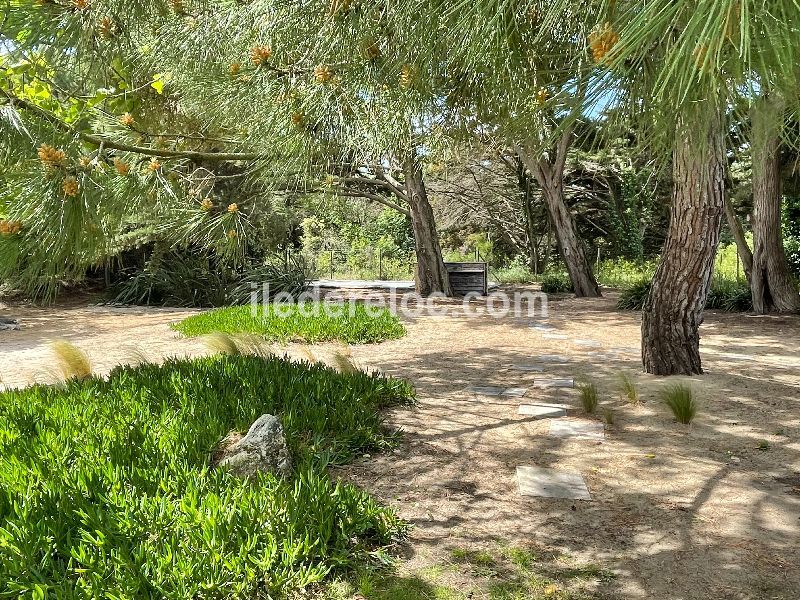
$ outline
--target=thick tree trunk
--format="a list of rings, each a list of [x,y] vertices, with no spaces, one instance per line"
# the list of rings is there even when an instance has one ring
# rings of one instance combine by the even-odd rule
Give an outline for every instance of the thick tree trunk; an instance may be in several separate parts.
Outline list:
[[[602,295],[586,255],[582,241],[578,236],[576,224],[566,203],[563,190],[563,175],[568,151],[574,135],[570,129],[563,133],[557,148],[551,151],[551,160],[544,157],[534,160],[521,148],[516,148],[517,154],[540,185],[561,256],[569,274],[576,297],[598,297]]]
[[[417,292],[423,296],[428,296],[435,292],[443,293],[447,296],[453,295],[448,276],[443,259],[433,211],[428,199],[423,177],[421,170],[414,160],[408,160],[404,166],[406,194],[411,214],[412,229],[414,234],[417,263],[415,278]]]
[[[702,370],[699,348],[699,330],[710,285],[719,238],[724,201],[724,178],[725,168],[724,135],[720,111],[709,102],[705,110],[698,110],[685,120],[676,132],[673,160],[673,190],[670,223],[662,256],[643,310],[642,337],[642,356],[644,371],[657,375],[700,374]]]
[[[751,277],[753,262],[753,254],[747,242],[744,230],[735,212],[727,194],[724,201],[724,209],[729,228],[735,241],[737,247],[737,251],[742,262],[747,281],[751,282]]]
[[[567,269],[577,297],[597,297],[601,296],[600,290],[586,255],[582,240],[578,237],[576,225],[564,199],[563,190],[560,180],[549,187],[542,186],[543,195],[546,202],[562,259]]]
[[[783,126],[784,104],[777,96],[765,96],[758,101],[752,112],[752,175],[754,208],[753,217],[754,248],[751,283],[754,311],[759,314],[765,314],[773,310],[780,312],[800,312],[800,295],[791,273],[783,246],[780,215],[782,195],[780,171],[780,134]]]

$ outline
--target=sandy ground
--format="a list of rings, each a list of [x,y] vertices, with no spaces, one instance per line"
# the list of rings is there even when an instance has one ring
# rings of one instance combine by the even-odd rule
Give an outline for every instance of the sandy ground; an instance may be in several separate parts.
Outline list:
[[[612,297],[588,300],[564,299],[551,302],[549,321],[570,339],[548,340],[523,317],[463,316],[457,305],[448,305],[450,314],[407,319],[408,337],[377,345],[352,348],[360,365],[412,380],[420,398],[416,407],[392,412],[389,423],[404,430],[403,444],[395,452],[363,459],[342,473],[371,491],[414,524],[404,569],[412,571],[439,562],[452,548],[477,548],[516,544],[561,551],[583,563],[592,562],[617,574],[598,584],[597,593],[606,598],[795,600],[800,593],[800,318],[707,313],[701,334],[705,376],[668,379],[689,382],[703,401],[699,416],[690,428],[677,424],[657,397],[666,380],[638,374],[639,315],[615,311]],[[23,330],[0,333],[0,374],[5,385],[24,385],[41,377],[52,363],[46,341],[56,337],[70,339],[87,350],[101,373],[143,351],[149,357],[203,353],[202,343],[178,338],[168,325],[191,311],[92,307],[84,299],[52,308],[4,307],[0,313],[21,318]],[[579,396],[574,390],[530,391],[524,400],[480,397],[465,391],[470,385],[530,386],[538,374],[509,370],[514,363],[535,364],[539,354],[567,355],[567,366],[547,366],[547,376],[584,376],[597,381],[603,406],[614,409],[615,423],[607,426],[604,442],[548,438],[548,421],[516,415],[519,402],[567,402],[578,416]],[[515,469],[517,465],[535,465],[582,472],[592,495],[591,502],[520,497],[516,490]],[[618,395],[617,375],[625,371],[636,378],[644,403],[639,407],[627,406]],[[572,338],[598,340],[603,348],[589,349],[572,344]],[[611,348],[628,348],[610,357]]]

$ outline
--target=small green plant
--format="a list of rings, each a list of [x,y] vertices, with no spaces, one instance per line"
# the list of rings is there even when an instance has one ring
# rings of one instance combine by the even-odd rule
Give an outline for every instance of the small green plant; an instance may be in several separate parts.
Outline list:
[[[622,399],[632,405],[639,405],[641,401],[635,382],[631,376],[625,373],[620,373],[619,377],[620,381],[620,394]]]
[[[592,382],[588,382],[586,383],[580,384],[579,388],[581,397],[581,403],[584,410],[587,414],[592,414],[596,411],[598,404],[598,393],[596,385]]]
[[[652,287],[652,278],[642,278],[624,287],[617,302],[617,308],[621,310],[642,310],[643,307]]]
[[[770,450],[771,446],[768,440],[760,440],[756,448],[762,451],[766,451]]]
[[[662,396],[665,402],[672,412],[678,422],[684,424],[690,424],[696,415],[698,410],[697,402],[695,398],[692,389],[688,386],[680,384],[667,387],[662,392]]]
[[[603,408],[603,414],[605,422],[609,425],[613,425],[615,421],[615,415],[613,409],[608,407]]]

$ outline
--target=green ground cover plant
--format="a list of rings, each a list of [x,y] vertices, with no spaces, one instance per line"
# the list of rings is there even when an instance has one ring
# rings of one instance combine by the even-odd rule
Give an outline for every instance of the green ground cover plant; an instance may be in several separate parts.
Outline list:
[[[406,382],[360,372],[341,374],[324,366],[247,356],[220,356],[118,368],[107,378],[72,379],[57,387],[38,386],[0,393],[0,597],[53,598],[232,598],[279,597],[338,572],[384,558],[385,550],[406,528],[390,509],[382,507],[355,486],[330,480],[325,465],[346,462],[355,454],[391,446],[395,435],[384,429],[380,408],[411,400],[414,392]],[[244,431],[264,412],[281,418],[296,470],[287,479],[267,473],[246,481],[211,466],[212,450],[231,430]]]
[[[308,302],[309,303],[259,306],[257,314],[253,315],[251,306],[227,307],[192,316],[174,325],[174,329],[186,336],[192,337],[218,332],[230,334],[248,333],[260,335],[270,341],[299,341],[309,343],[335,341],[350,344],[375,343],[404,336],[406,331],[400,320],[387,309],[369,309],[361,304],[344,305],[338,308],[339,314],[332,314],[325,308],[324,303]]]

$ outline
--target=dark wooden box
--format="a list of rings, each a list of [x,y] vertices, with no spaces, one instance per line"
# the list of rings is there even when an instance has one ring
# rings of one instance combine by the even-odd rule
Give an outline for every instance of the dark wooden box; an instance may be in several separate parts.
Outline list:
[[[444,263],[450,277],[449,278],[454,294],[463,296],[471,292],[477,293],[484,296],[488,294],[488,267],[486,262],[459,262],[457,263]]]

